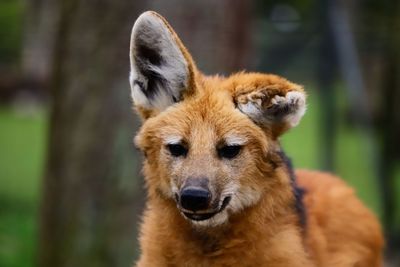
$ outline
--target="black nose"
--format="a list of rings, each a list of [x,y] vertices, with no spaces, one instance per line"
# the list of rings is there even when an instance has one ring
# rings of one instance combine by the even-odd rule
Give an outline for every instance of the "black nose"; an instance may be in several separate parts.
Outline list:
[[[211,194],[209,190],[203,188],[195,187],[186,187],[181,191],[180,196],[180,203],[183,208],[187,210],[194,211],[202,210],[208,208],[211,197]]]

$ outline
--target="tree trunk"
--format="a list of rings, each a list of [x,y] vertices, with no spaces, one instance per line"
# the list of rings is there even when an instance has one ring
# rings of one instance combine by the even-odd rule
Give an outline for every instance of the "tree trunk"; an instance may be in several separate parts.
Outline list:
[[[381,185],[383,200],[384,220],[388,246],[388,251],[390,256],[395,256],[399,262],[398,252],[400,248],[400,228],[396,219],[397,212],[399,212],[399,205],[396,200],[396,196],[399,194],[396,180],[396,167],[400,158],[400,153],[398,149],[400,145],[400,116],[398,109],[400,94],[400,54],[399,50],[400,42],[400,38],[398,32],[398,26],[400,22],[400,4],[395,1],[387,3],[386,30],[386,37],[383,71],[381,110],[381,114],[379,123],[382,141],[380,164]]]
[[[334,0],[321,0],[317,6],[319,9],[318,15],[318,20],[320,24],[322,34],[318,52],[319,54],[316,72],[318,84],[320,101],[321,101],[323,107],[319,115],[319,121],[321,136],[319,156],[320,160],[320,165],[324,170],[331,171],[335,170],[335,146],[334,141],[335,141],[337,127],[335,119],[335,104],[334,85],[337,75],[336,47],[334,45],[334,34],[329,15],[329,8],[333,6]]]
[[[137,235],[136,230],[138,214],[142,206],[142,183],[137,171],[138,160],[135,156],[132,142],[134,121],[130,107],[129,85],[128,81],[129,65],[128,53],[131,27],[141,8],[137,2],[120,0],[110,1],[101,0],[93,1],[61,0],[57,4],[58,19],[55,32],[53,72],[51,76],[51,111],[48,156],[43,192],[39,252],[39,266],[44,267],[69,266],[73,267],[130,266],[134,259]]]

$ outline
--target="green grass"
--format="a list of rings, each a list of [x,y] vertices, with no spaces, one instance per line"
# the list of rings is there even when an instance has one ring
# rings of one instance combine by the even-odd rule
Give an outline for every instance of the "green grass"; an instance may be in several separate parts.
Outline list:
[[[46,136],[46,121],[44,113],[29,117],[19,115],[9,109],[1,108],[0,113],[0,224],[0,266],[14,267],[21,266],[27,267],[34,266],[34,257],[37,228],[37,215],[39,195],[40,180],[42,175]]]
[[[10,198],[25,202],[36,202],[38,195],[39,176],[41,176],[43,161],[45,144],[46,122],[44,114],[40,113],[33,116],[19,115],[8,109],[0,109],[0,145],[1,149],[0,158],[0,180],[1,184],[0,191],[0,195],[4,198]]]

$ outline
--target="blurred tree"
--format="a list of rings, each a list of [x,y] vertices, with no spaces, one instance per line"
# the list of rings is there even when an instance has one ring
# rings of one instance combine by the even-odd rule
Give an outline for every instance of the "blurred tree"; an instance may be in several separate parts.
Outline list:
[[[138,213],[142,206],[142,185],[136,171],[137,164],[132,143],[134,121],[131,115],[128,78],[129,68],[128,52],[131,26],[142,8],[140,2],[119,0],[111,1],[97,1],[59,0],[50,2],[54,26],[54,47],[50,47],[51,52],[51,111],[48,156],[43,192],[39,252],[39,267],[70,266],[97,266],[130,266],[133,260],[136,246]],[[50,8],[44,1],[38,8]],[[40,11],[44,14],[49,11]]]
[[[400,159],[400,153],[398,148],[400,147],[400,114],[397,110],[400,97],[400,37],[399,33],[400,17],[400,2],[395,0],[379,1],[367,0],[360,8],[362,11],[358,20],[359,38],[361,52],[366,74],[366,84],[369,90],[371,101],[371,109],[374,115],[377,134],[380,139],[380,151],[378,159],[379,169],[379,179],[381,187],[383,204],[383,214],[384,226],[387,238],[387,246],[389,254],[397,255],[400,248],[400,230],[399,223],[396,219],[396,212],[400,213],[400,206],[397,200],[398,190],[398,182],[395,181],[396,175],[396,168]],[[365,27],[368,23],[369,27]]]
[[[383,92],[380,105],[379,126],[382,138],[382,155],[380,159],[381,183],[383,192],[385,224],[388,237],[388,241],[391,252],[398,255],[400,247],[400,228],[395,219],[396,210],[398,213],[400,208],[396,200],[396,196],[400,193],[396,189],[395,172],[396,165],[400,159],[400,154],[399,150],[400,144],[400,114],[398,111],[398,106],[400,98],[400,54],[399,50],[400,44],[399,28],[400,24],[400,5],[399,1],[386,1],[385,6],[386,14],[384,23],[386,27],[384,48],[382,56],[384,62],[383,67],[382,84]]]
[[[329,10],[332,8],[334,0],[321,0],[317,6],[318,12],[317,11],[318,29],[321,34],[321,38],[319,44],[319,48],[315,73],[316,73],[318,84],[318,90],[322,106],[321,113],[319,119],[321,136],[321,140],[319,144],[320,148],[319,152],[321,168],[330,171],[334,170],[335,164],[334,160],[335,156],[336,124],[335,113],[336,100],[334,90],[334,86],[337,79],[337,70],[338,66],[337,59],[337,47],[335,47],[333,26],[330,20]]]

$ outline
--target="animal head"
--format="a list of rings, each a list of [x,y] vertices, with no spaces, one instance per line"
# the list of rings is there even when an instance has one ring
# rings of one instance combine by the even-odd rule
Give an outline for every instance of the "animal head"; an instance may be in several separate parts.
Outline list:
[[[159,199],[176,204],[177,210],[187,219],[195,225],[212,226],[227,222],[230,216],[258,203],[264,194],[275,196],[280,188],[287,188],[291,185],[287,176],[277,175],[280,159],[277,155],[279,151],[279,136],[298,123],[305,111],[305,94],[302,87],[278,76],[256,73],[238,73],[229,77],[205,76],[197,69],[189,53],[166,20],[157,13],[149,11],[142,14],[135,23],[132,31],[130,56],[131,62],[131,72],[130,79],[132,99],[137,110],[144,122],[135,139],[136,146],[145,154],[144,172],[150,199]]]

